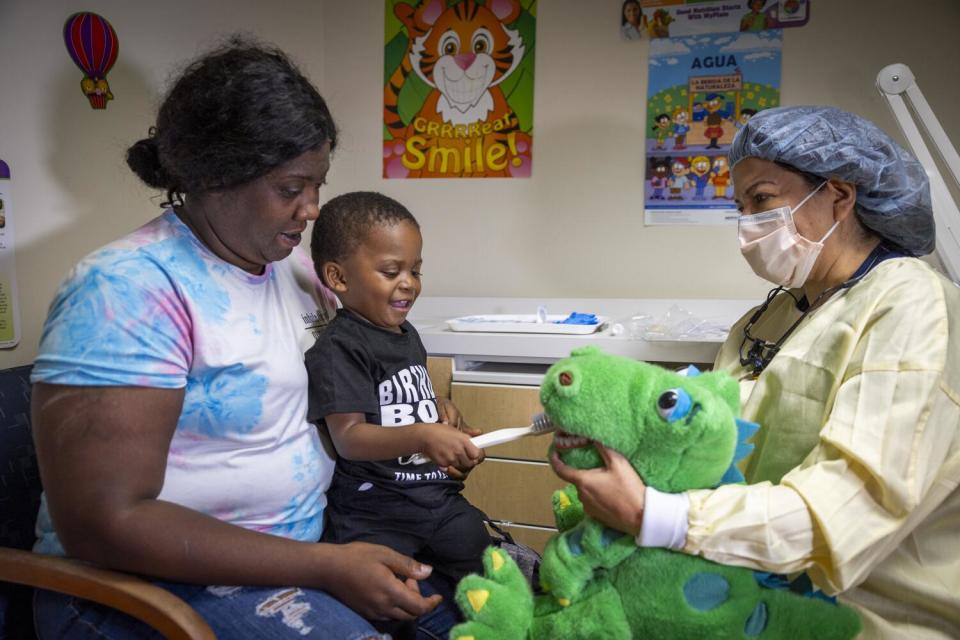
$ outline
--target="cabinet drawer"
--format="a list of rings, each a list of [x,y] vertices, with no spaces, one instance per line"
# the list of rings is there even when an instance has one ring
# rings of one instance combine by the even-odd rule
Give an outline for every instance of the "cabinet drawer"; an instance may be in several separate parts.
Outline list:
[[[453,362],[451,358],[429,356],[427,359],[427,367],[429,376],[437,398],[450,398],[450,388],[452,376],[452,366]]]
[[[467,480],[463,494],[471,503],[485,512],[491,519],[550,527],[555,525],[551,502],[552,492],[566,485],[546,463],[519,462],[487,458],[485,462],[474,469]]]
[[[532,387],[460,383],[454,382],[451,386],[451,398],[471,426],[485,432],[503,428],[527,426],[531,423],[533,416],[543,411],[539,398],[539,387]],[[487,455],[498,457],[542,461],[547,459],[548,448],[552,440],[552,435],[531,436],[513,442],[487,448]]]

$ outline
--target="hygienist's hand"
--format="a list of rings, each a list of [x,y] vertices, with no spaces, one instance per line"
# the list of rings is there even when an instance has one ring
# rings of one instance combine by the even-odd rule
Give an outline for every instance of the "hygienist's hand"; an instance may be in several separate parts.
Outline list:
[[[330,554],[334,559],[333,573],[337,578],[326,585],[326,590],[363,617],[374,620],[392,619],[399,620],[410,620],[426,614],[437,606],[443,598],[435,593],[426,599],[420,594],[417,581],[426,579],[433,572],[431,567],[384,546],[359,542],[336,545],[336,553]]]
[[[646,485],[623,455],[598,443],[594,445],[604,461],[606,467],[583,470],[571,467],[562,462],[556,452],[552,454],[550,462],[556,474],[562,479],[575,485],[586,513],[607,526],[634,536],[639,533],[642,524]]]

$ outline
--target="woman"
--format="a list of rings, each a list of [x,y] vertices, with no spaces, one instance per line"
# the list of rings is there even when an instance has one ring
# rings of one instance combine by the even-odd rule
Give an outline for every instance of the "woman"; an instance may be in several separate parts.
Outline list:
[[[960,289],[915,257],[934,250],[934,230],[928,182],[922,166],[871,123],[854,115],[823,106],[769,109],[754,116],[736,136],[730,154],[736,197],[741,213],[739,234],[742,253],[756,273],[778,286],[761,306],[735,324],[714,365],[740,379],[743,416],[762,425],[744,472],[750,484],[667,496],[647,487],[619,453],[602,448],[607,468],[580,472],[552,459],[557,474],[578,486],[587,512],[609,525],[637,535],[637,544],[672,548],[724,563],[780,573],[807,572],[815,585],[859,610],[867,638],[960,638],[960,560],[955,541],[960,531],[960,306]]]
[[[436,608],[440,595],[421,596],[416,580],[427,579],[430,568],[379,545],[318,545],[333,462],[313,425],[306,422],[307,378],[302,355],[335,309],[334,297],[317,281],[308,257],[295,250],[309,221],[314,220],[338,133],[321,95],[281,52],[236,39],[190,65],[170,89],[149,137],[129,148],[127,163],[147,185],[164,190],[173,207],[143,227],[85,258],[66,279],[52,304],[33,373],[33,419],[46,498],[38,519],[38,552],[66,554],[117,569],[154,577],[194,607],[221,637],[279,638],[284,637],[351,638],[380,637],[366,619],[412,620]],[[79,637],[87,626],[110,638],[144,638],[152,635],[141,623],[74,598],[41,592],[35,602],[40,637]],[[422,637],[443,637],[452,620],[449,609],[421,619]]]
[[[646,18],[643,14],[639,0],[624,0],[622,5],[621,20],[621,35],[624,40],[638,40],[642,38],[642,34],[646,27]]]

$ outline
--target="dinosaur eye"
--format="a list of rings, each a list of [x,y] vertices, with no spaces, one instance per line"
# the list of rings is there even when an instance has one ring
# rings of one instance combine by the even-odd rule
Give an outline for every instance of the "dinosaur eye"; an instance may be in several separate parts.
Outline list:
[[[657,401],[657,411],[660,416],[668,422],[673,422],[686,417],[690,410],[692,405],[691,399],[688,393],[682,388],[674,388],[666,391],[660,395]]]
[[[439,45],[441,55],[456,55],[459,49],[459,38],[455,32],[447,32],[441,39]]]

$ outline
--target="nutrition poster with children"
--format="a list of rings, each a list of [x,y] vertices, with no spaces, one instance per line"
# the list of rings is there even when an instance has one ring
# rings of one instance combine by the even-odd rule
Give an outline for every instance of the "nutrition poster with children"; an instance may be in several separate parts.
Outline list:
[[[17,345],[20,339],[19,312],[14,253],[14,242],[11,193],[11,175],[9,167],[4,161],[0,160],[0,348],[11,348]]]
[[[650,44],[646,114],[645,217],[645,224],[723,224],[737,222],[731,180],[726,154],[736,132],[757,112],[780,104],[781,31],[769,30],[757,33],[732,33],[652,40]]]
[[[533,107],[536,0],[386,0],[385,30],[383,120],[383,174],[384,178],[529,177],[532,169]]]
[[[810,13],[810,0],[639,0],[640,11],[636,21],[639,30],[653,38],[676,37],[728,32],[757,32],[769,29],[777,29],[803,26],[808,22]]]

